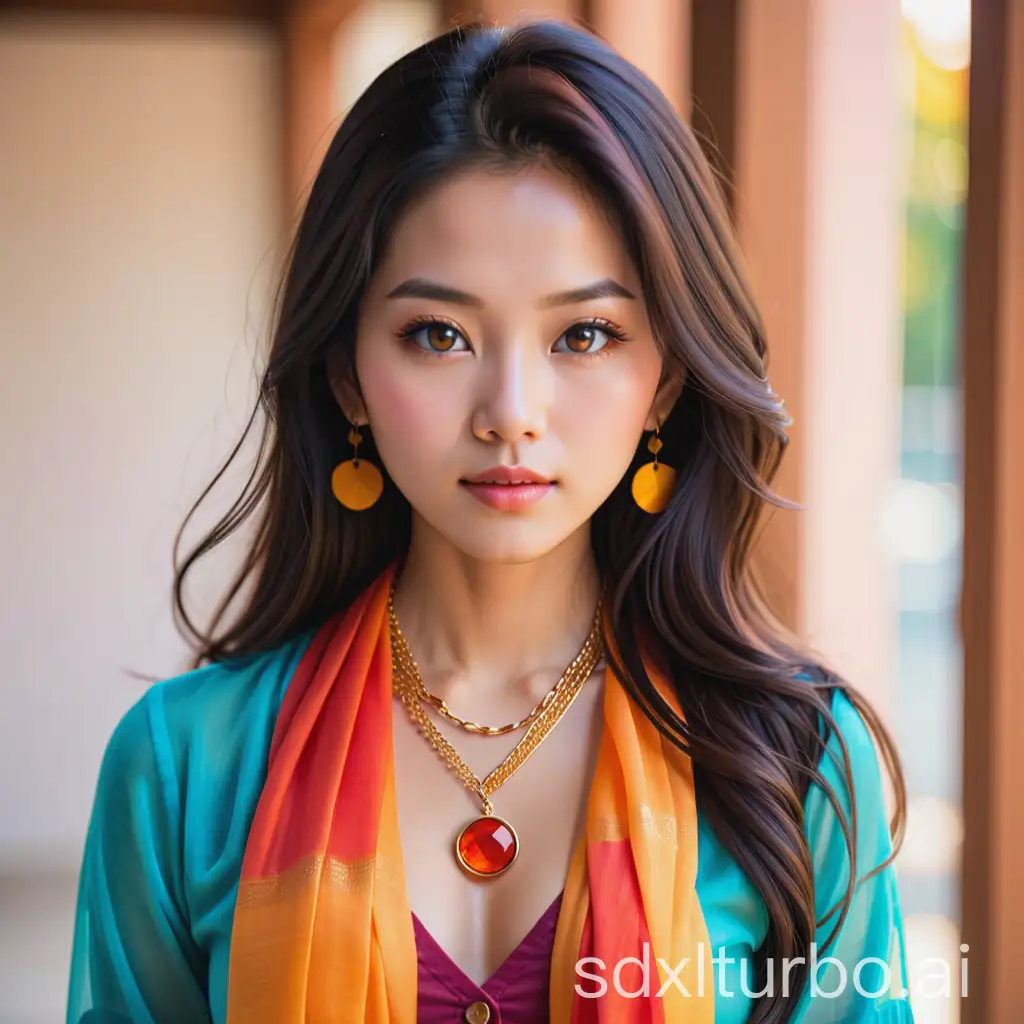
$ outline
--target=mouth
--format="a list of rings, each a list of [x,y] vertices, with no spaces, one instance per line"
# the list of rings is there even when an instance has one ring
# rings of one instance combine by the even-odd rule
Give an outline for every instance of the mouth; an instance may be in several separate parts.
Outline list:
[[[461,479],[460,483],[471,495],[483,504],[500,511],[512,512],[525,510],[535,505],[554,489],[557,483],[549,478],[523,467],[496,466],[475,475]]]
[[[470,484],[507,485],[512,486],[529,484],[548,485],[553,484],[552,480],[524,467],[495,466],[476,475],[463,478],[462,483]]]

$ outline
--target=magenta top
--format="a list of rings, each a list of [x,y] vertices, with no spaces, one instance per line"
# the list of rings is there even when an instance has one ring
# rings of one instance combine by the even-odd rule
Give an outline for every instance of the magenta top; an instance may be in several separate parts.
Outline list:
[[[484,1024],[546,1024],[549,1018],[548,996],[550,967],[557,921],[562,898],[560,893],[522,941],[482,985],[474,983],[439,945],[415,914],[413,918],[418,958],[418,1024]],[[487,1011],[477,1005],[467,1017],[467,1010],[479,1003],[486,1004]]]

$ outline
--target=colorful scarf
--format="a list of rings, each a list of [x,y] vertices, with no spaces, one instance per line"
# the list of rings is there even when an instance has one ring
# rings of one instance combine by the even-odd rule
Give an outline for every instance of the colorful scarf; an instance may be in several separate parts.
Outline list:
[[[266,780],[248,837],[234,917],[229,970],[227,1024],[415,1024],[417,1013],[417,953],[400,846],[392,749],[392,698],[388,595],[395,571],[392,567],[351,606],[319,629],[290,680],[273,735]],[[550,1023],[713,1024],[712,950],[696,892],[697,824],[692,768],[689,758],[664,739],[608,671],[605,684],[603,732],[587,807],[586,831],[573,855],[557,924],[551,968]],[[640,988],[640,968],[631,964],[620,970],[621,993],[613,982],[614,966],[629,956],[648,962],[649,993],[634,999],[623,993]],[[577,962],[589,956],[579,970],[603,977],[607,993],[597,999],[581,995],[599,984],[577,972]],[[663,693],[665,683],[647,666]]]

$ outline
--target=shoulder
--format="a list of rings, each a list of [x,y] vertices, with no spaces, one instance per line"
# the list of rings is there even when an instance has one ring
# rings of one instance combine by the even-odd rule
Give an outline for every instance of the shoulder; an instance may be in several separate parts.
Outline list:
[[[205,745],[212,745],[222,752],[234,743],[244,743],[263,733],[268,725],[272,731],[286,687],[309,641],[309,635],[304,636],[266,652],[207,666],[181,675],[154,686],[143,699],[150,704],[152,718],[165,729],[165,739],[176,747],[188,747],[194,754]]]
[[[101,778],[122,787],[147,780],[164,788],[166,796],[172,796],[192,777],[223,773],[233,765],[269,745],[284,691],[309,638],[305,636],[269,651],[192,670],[152,685],[118,722],[104,752]]]
[[[834,726],[827,744],[821,767],[822,772],[835,770],[835,758],[842,760],[842,752],[844,748],[854,775],[859,773],[878,774],[879,769],[878,758],[873,737],[867,722],[846,691],[838,687],[832,694],[830,709]]]
[[[871,728],[849,694],[840,687],[831,694],[830,709],[832,723],[818,767],[821,777],[832,786],[845,812],[849,813],[852,794],[860,806],[863,802],[868,813],[883,813],[882,774],[878,751]]]
[[[154,865],[197,931],[219,927],[218,909],[237,880],[244,844],[265,780],[269,750],[284,693],[309,640],[308,635],[268,652],[193,670],[153,685],[124,715],[111,735],[100,770],[90,828],[91,848],[133,850],[147,864]]]
[[[856,791],[860,790],[862,784],[877,785],[880,775],[878,752],[871,727],[857,705],[864,703],[864,698],[853,695],[848,687],[837,677],[820,668],[814,667],[801,672],[798,678],[810,684],[830,683],[832,688],[823,695],[824,704],[820,705],[828,710],[828,717],[822,712],[816,712],[818,733],[821,738],[816,767],[822,778],[830,785],[843,790],[845,796],[849,797],[849,787],[845,769],[848,764]],[[815,788],[821,789],[820,783],[814,783],[808,796],[813,795]]]
[[[886,789],[880,758],[870,726],[848,693],[838,687],[831,695],[830,709],[833,725],[818,765],[819,778],[811,783],[805,803],[804,827],[819,883],[830,879],[829,889],[837,890],[849,873],[851,848],[856,861],[858,876],[873,870],[889,857],[892,851]]]

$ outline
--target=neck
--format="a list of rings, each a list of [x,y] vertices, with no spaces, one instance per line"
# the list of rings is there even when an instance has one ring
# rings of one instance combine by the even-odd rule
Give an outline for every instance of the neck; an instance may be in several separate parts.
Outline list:
[[[475,696],[519,694],[538,699],[555,683],[578,653],[591,628],[600,586],[587,528],[581,530],[543,557],[523,563],[482,562],[459,551],[416,517],[412,540],[395,596],[395,609],[403,632],[429,688],[445,698],[472,690]]]

